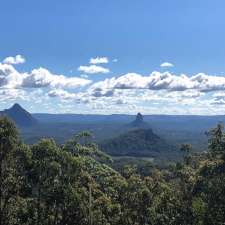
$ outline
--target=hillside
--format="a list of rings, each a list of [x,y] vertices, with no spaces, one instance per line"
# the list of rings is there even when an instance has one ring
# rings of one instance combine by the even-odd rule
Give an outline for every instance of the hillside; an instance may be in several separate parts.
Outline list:
[[[161,157],[168,156],[176,154],[176,148],[168,143],[157,135],[150,129],[136,129],[127,132],[123,134],[109,140],[104,141],[100,146],[102,150],[111,155],[128,156],[142,156],[157,157]]]

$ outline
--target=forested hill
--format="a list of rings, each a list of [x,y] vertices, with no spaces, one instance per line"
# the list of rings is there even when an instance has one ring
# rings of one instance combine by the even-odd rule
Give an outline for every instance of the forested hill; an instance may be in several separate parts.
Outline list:
[[[182,146],[183,160],[177,163],[172,164],[167,168],[161,169],[152,165],[149,171],[143,174],[138,173],[135,166],[125,165],[121,170],[116,171],[109,166],[113,163],[110,157],[101,152],[95,143],[90,142],[89,134],[85,132],[78,134],[72,139],[61,145],[57,145],[53,139],[43,139],[31,146],[22,143],[14,124],[5,118],[0,118],[0,209],[0,225],[91,225],[100,225],[104,224],[111,225],[192,225],[223,225],[225,216],[225,135],[223,131],[223,127],[219,125],[208,133],[209,145],[207,153],[191,154],[191,146],[187,145]]]
[[[144,118],[141,113],[138,113],[135,120],[125,126],[128,129],[121,134],[108,140],[103,141],[100,145],[101,149],[105,152],[111,155],[116,156],[124,156],[149,157],[161,159],[169,159],[176,160],[179,156],[178,149],[174,146],[170,144],[158,135],[154,133],[152,129],[150,128],[150,124],[144,121]]]
[[[177,152],[177,149],[173,146],[169,144],[164,140],[157,135],[150,129],[135,129],[127,132],[121,135],[110,140],[107,140],[100,145],[101,149],[107,153],[111,155],[117,155],[123,156],[121,155],[138,156],[161,157],[176,157],[174,156]]]

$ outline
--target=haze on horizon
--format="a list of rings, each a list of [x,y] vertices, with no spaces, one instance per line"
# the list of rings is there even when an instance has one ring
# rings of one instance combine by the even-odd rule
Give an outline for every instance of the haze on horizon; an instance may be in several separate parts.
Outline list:
[[[2,3],[3,11],[0,15],[0,19],[5,22],[1,28],[0,43],[0,109],[10,108],[16,101],[31,112],[66,113],[99,114],[112,114],[116,113],[133,114],[140,112],[144,114],[197,114],[208,115],[225,114],[225,29],[224,10],[225,2],[221,0],[215,1],[192,0],[185,2],[177,0],[171,1],[150,1],[146,0],[132,1],[107,1],[100,0],[92,1],[82,0],[62,2],[40,0],[36,3],[27,0],[17,1],[10,0]]]

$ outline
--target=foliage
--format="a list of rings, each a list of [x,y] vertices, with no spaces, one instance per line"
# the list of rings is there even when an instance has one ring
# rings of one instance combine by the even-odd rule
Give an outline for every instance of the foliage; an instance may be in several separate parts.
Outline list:
[[[5,118],[0,118],[0,225],[75,225],[187,225],[224,225],[225,211],[225,147],[223,128],[219,126],[209,132],[209,152],[195,154],[191,153],[191,146],[186,144],[181,147],[184,157],[184,161],[160,169],[152,164],[145,165],[141,167],[135,166],[135,163],[122,167],[117,171],[111,168],[112,163],[109,156],[102,153],[96,144],[92,143],[91,136],[88,132],[80,133],[63,145],[57,145],[53,139],[43,139],[31,146],[23,144],[19,138],[14,124]]]

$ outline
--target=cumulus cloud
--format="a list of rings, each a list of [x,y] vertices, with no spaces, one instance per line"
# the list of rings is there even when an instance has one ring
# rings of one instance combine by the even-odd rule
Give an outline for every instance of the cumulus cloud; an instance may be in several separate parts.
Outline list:
[[[31,72],[23,73],[18,72],[12,65],[6,64],[1,64],[0,62],[0,87],[7,88],[32,88],[51,87],[56,88],[54,87],[73,88],[77,88],[85,86],[91,83],[93,81],[85,79],[76,77],[68,77],[63,75],[59,75],[53,74],[49,71],[47,69],[41,68],[32,70]]]
[[[19,73],[12,65],[6,64],[1,64],[0,62],[0,87],[9,88],[17,88],[22,85],[24,76],[26,76],[22,73]]]
[[[0,89],[0,98],[1,102],[3,99],[4,101],[9,100],[14,100],[18,99],[22,100],[26,99],[26,94],[24,90],[18,89]]]
[[[129,73],[116,78],[115,77],[98,82],[93,85],[94,88],[111,89],[144,89],[157,90],[166,89],[172,91],[182,91],[182,90],[195,88],[195,82],[193,82],[185,75],[178,76],[174,75],[171,74],[167,72],[163,73],[158,72],[154,72],[148,76],[144,76],[139,74],[133,73]]]
[[[21,64],[25,63],[26,60],[25,59],[22,55],[17,55],[14,57],[11,56],[6,58],[3,60],[4,65],[5,64]]]
[[[87,85],[91,83],[91,81],[86,79],[75,77],[68,77],[63,75],[59,75],[53,74],[46,69],[42,68],[38,68],[40,69],[35,69],[29,74],[27,74],[23,80],[22,86],[25,87],[33,87],[33,88],[38,87],[42,87],[51,86],[51,87],[78,88]]]
[[[213,97],[210,103],[210,104],[215,105],[225,105],[225,93],[223,92],[219,92],[215,93],[211,96]]]
[[[110,70],[106,68],[99,66],[93,65],[89,65],[91,66],[80,66],[78,69],[78,71],[85,72],[83,73],[90,74],[105,73],[105,74],[110,72]]]
[[[178,91],[193,90],[197,90],[203,92],[217,91],[221,90],[225,90],[225,77],[219,76],[205,75],[207,74],[202,73],[189,77],[183,74],[179,75],[175,75],[168,72],[161,73],[156,71],[147,76],[144,76],[139,74],[133,73],[129,73],[116,78],[117,77],[110,78],[93,84],[91,88],[112,89],[140,89],[159,90]]]
[[[116,102],[117,105],[123,105],[127,103],[126,100],[122,99],[118,99]]]
[[[52,98],[57,98],[61,101],[66,103],[67,101],[71,102],[71,101],[78,104],[88,104],[92,101],[91,96],[90,96],[85,93],[80,92],[78,93],[69,92],[69,91],[62,89],[54,89],[48,92],[48,96]]]
[[[89,62],[91,64],[107,64],[109,61],[107,57],[97,57],[95,58],[91,58]]]
[[[219,105],[217,106],[221,105],[225,105],[225,98],[219,98],[221,99],[215,98],[209,103],[212,105]]]
[[[160,67],[174,67],[174,65],[173,64],[168,62],[165,62],[161,64]]]
[[[205,95],[205,93],[203,92],[201,92],[197,90],[184,90],[186,91],[181,91],[167,92],[165,95],[165,97],[170,98],[174,98],[189,99],[196,99],[200,97]]]
[[[114,90],[104,90],[100,88],[97,88],[93,90],[92,95],[92,96],[97,97],[112,97],[114,94]]]
[[[48,94],[49,97],[58,97],[62,99],[72,99],[76,98],[76,94],[74,93],[70,93],[67,91],[60,89],[55,89],[48,92]]]
[[[132,110],[136,110],[151,113],[158,113],[160,107],[160,113],[205,114],[209,114],[224,113],[225,97],[225,77],[212,75],[201,73],[191,76],[184,74],[179,75],[168,72],[159,72],[155,71],[148,75],[144,75],[136,73],[129,73],[122,75],[109,78],[94,82],[88,79],[88,74],[95,73],[108,73],[109,69],[96,65],[82,66],[78,69],[85,73],[77,77],[53,73],[45,68],[39,68],[26,72],[21,72],[15,68],[12,63],[0,63],[0,101],[2,105],[8,102],[25,101],[32,105],[41,105],[46,110],[54,109],[56,103],[62,106],[59,110],[63,109],[67,112],[72,112],[89,113],[91,109],[96,113],[126,113]],[[79,110],[77,109],[76,104],[82,104]],[[49,99],[54,98],[54,101]]]

